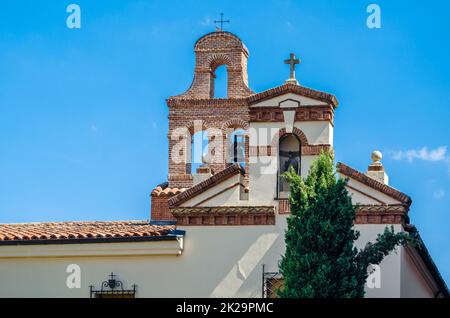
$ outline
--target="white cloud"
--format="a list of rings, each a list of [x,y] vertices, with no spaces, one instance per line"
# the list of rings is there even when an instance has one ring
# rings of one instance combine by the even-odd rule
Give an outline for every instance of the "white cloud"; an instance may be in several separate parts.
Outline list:
[[[435,191],[433,195],[435,199],[440,199],[444,197],[445,195],[445,191],[443,189],[439,189]]]
[[[91,132],[95,133],[98,132],[98,127],[94,124],[92,124],[90,128]]]
[[[394,151],[392,154],[392,158],[395,160],[405,160],[409,162],[413,162],[415,160],[430,161],[432,162],[447,161],[449,160],[446,155],[447,155],[447,146],[442,146],[435,149],[428,150],[427,146],[417,150],[413,149],[404,151]]]

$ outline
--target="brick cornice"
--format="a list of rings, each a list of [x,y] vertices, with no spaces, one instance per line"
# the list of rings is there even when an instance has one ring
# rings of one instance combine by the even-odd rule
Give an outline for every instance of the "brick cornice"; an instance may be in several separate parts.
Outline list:
[[[356,207],[356,215],[355,224],[405,224],[409,223],[408,211],[408,207],[404,205],[361,205]]]
[[[177,225],[257,225],[275,225],[275,208],[272,206],[235,206],[225,207],[189,207],[185,208],[180,207],[170,209],[177,221]]]
[[[247,102],[246,98],[187,98],[181,95],[177,96],[173,96],[166,100],[168,107],[187,106],[202,106],[207,107],[214,106],[218,107],[231,106],[240,106],[247,107]]]
[[[346,176],[364,184],[401,202],[403,204],[410,206],[412,202],[411,198],[407,195],[389,186],[369,177],[358,171],[342,163],[338,163],[337,168],[338,172]]]
[[[359,205],[355,206],[356,211],[356,215],[355,224],[409,224],[409,219],[408,214],[409,208],[407,205],[397,204],[392,204],[388,205]],[[290,205],[288,199],[282,199],[278,201],[278,214],[290,214]]]
[[[332,106],[328,105],[312,105],[310,106],[302,106],[297,108],[289,109],[290,110],[294,110],[296,112],[295,117],[295,121],[327,121],[333,124],[334,116],[334,111]],[[288,109],[276,106],[270,107],[250,107],[249,111],[250,117],[250,122],[284,122],[284,116],[283,112]]]
[[[244,169],[238,164],[233,164],[207,179],[199,183],[179,194],[169,199],[169,207],[173,207],[177,206],[182,203],[185,202],[199,194],[216,185],[226,180],[235,175],[240,174],[244,175],[245,173]]]
[[[177,207],[171,208],[173,215],[178,216],[183,216],[187,215],[194,216],[214,214],[226,215],[243,214],[274,214],[275,210],[274,206],[219,206],[215,207]]]

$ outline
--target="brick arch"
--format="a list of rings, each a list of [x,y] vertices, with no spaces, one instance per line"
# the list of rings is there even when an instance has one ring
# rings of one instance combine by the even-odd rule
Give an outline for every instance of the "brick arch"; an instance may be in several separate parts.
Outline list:
[[[195,125],[193,120],[192,120],[188,122],[188,124],[184,127],[186,127],[191,136],[193,136],[195,132],[194,129],[195,129]],[[209,123],[205,121],[202,120],[202,127],[201,131],[208,131],[206,130],[210,129],[215,127],[211,127]]]
[[[300,142],[302,147],[310,145],[305,134],[299,129],[295,127],[293,129],[292,135],[293,134],[299,138]],[[274,148],[278,149],[278,147],[279,141],[282,136],[286,134],[286,130],[285,128],[281,128],[275,135],[272,140],[271,144],[272,148]]]
[[[232,62],[229,56],[225,54],[213,54],[209,56],[208,57],[206,61],[205,66],[210,68],[213,73],[219,66],[226,65],[227,67],[231,67],[232,66]]]
[[[233,118],[223,123],[221,127],[222,131],[226,132],[227,128],[240,128],[246,131],[249,129],[249,123],[239,118]]]

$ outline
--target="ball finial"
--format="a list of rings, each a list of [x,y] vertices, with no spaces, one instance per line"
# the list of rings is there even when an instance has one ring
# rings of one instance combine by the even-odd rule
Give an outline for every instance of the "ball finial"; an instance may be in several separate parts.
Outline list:
[[[382,158],[382,153],[380,151],[376,150],[372,152],[371,157],[372,161],[375,162],[380,162]]]

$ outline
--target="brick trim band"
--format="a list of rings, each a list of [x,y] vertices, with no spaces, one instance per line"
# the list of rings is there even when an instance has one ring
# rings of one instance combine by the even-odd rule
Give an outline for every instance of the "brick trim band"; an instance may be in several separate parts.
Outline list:
[[[356,215],[355,224],[409,224],[409,219],[408,215],[409,207],[405,205],[385,204],[387,205],[362,205],[356,206]],[[278,200],[278,214],[290,214],[290,205],[288,199]]]
[[[302,106],[298,108],[294,108],[295,112],[295,121],[328,121],[333,125],[334,114],[332,106],[327,105],[323,106]],[[284,116],[283,111],[287,110],[279,107],[250,107],[250,122],[284,122]]]
[[[273,206],[243,207],[235,207],[201,207],[175,208],[171,209],[172,213],[177,221],[177,225],[202,225],[206,226],[217,225],[275,225],[275,210]]]
[[[251,157],[264,156],[276,156],[278,147],[266,146],[249,146],[249,153]],[[331,146],[327,144],[320,144],[316,145],[307,145],[301,147],[301,156],[319,155],[322,151],[325,152],[332,150]]]

